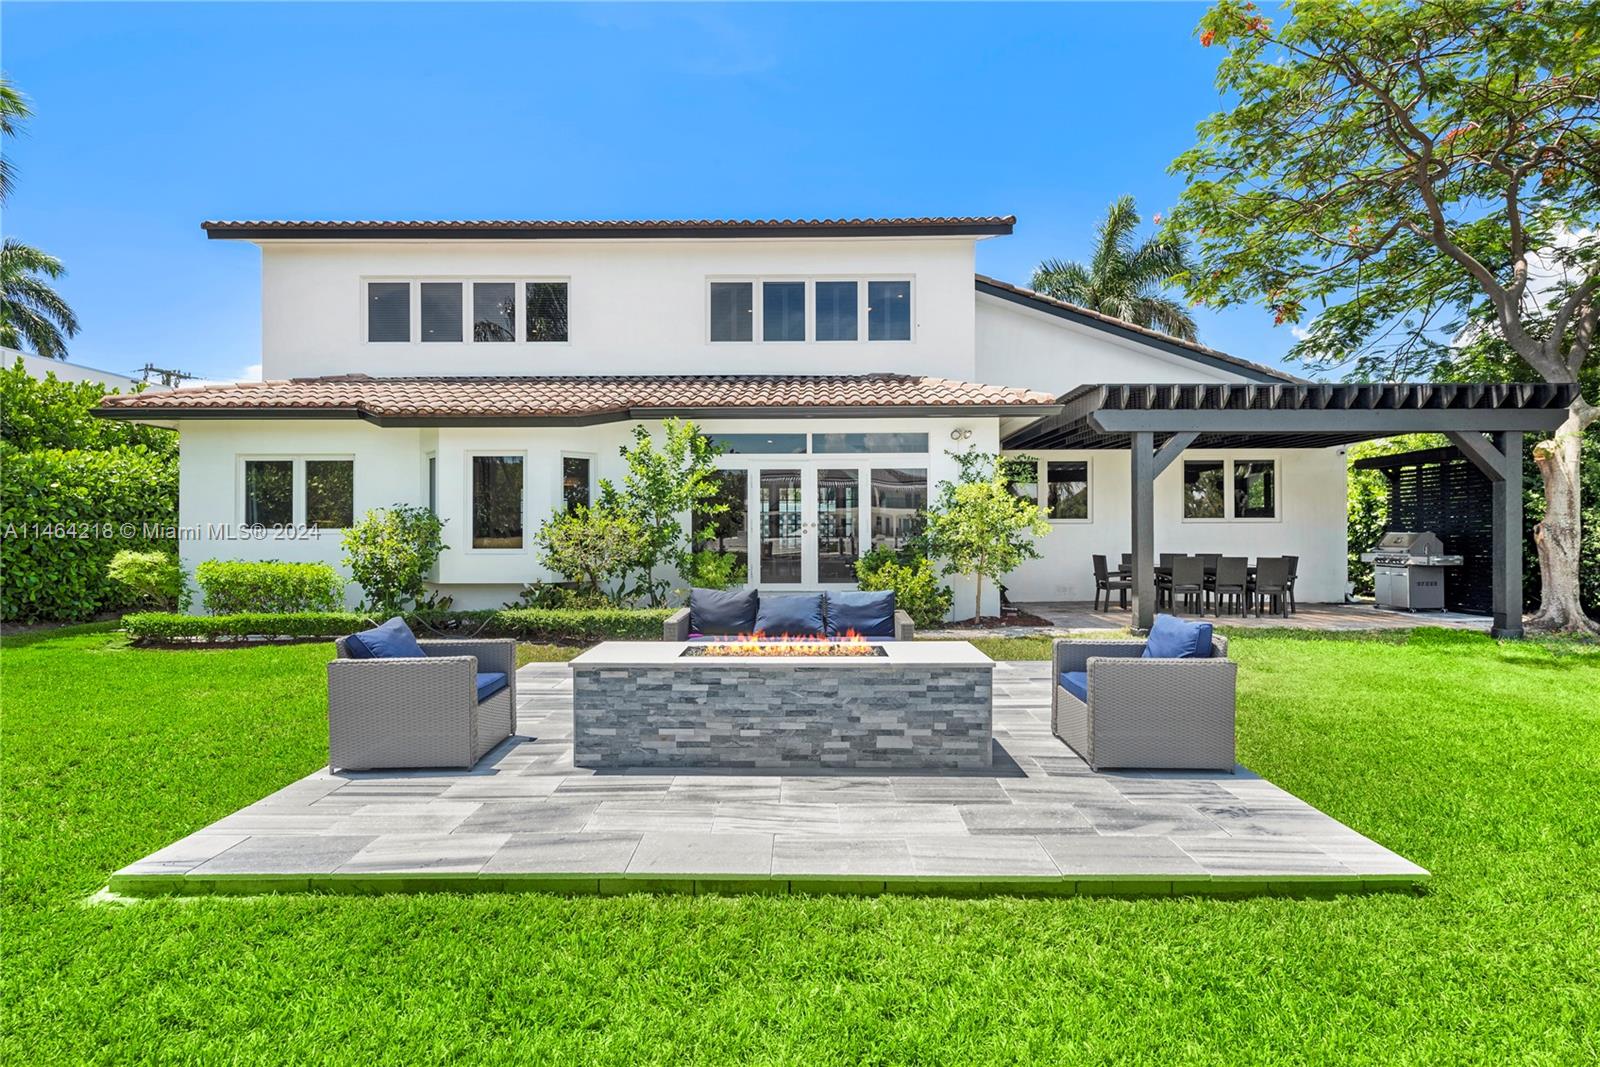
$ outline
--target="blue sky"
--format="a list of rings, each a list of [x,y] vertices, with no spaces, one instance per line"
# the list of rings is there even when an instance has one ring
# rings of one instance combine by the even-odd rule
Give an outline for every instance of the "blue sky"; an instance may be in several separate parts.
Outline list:
[[[237,377],[259,361],[259,256],[253,245],[205,241],[197,225],[204,218],[557,218],[820,217],[1016,213],[1016,234],[979,244],[978,269],[1023,284],[1042,257],[1085,255],[1095,222],[1115,195],[1132,192],[1146,215],[1169,209],[1181,185],[1165,168],[1192,140],[1194,124],[1219,103],[1211,81],[1216,58],[1193,38],[1201,4],[693,6],[37,4],[6,1],[0,20],[0,63],[36,109],[27,134],[6,149],[21,173],[3,231],[62,257],[71,274],[59,286],[84,323],[70,350],[73,361],[120,371],[151,361],[215,378]],[[1260,308],[1198,313],[1202,341],[1244,357],[1275,364],[1294,339]]]

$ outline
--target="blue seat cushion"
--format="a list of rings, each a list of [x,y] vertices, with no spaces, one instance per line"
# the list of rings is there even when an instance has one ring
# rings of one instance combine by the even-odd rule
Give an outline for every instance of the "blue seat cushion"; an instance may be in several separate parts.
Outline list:
[[[758,594],[754,589],[742,590],[712,590],[696,588],[690,592],[690,629],[692,633],[706,635],[735,635],[752,633],[756,628]]]
[[[1157,614],[1153,622],[1141,658],[1210,658],[1212,651],[1212,624],[1204,622],[1191,622],[1166,614]]]
[[[895,635],[895,594],[893,590],[879,591],[850,591],[826,593],[826,631],[829,637],[840,636],[851,631],[863,637],[892,639]]]
[[[425,653],[401,617],[394,617],[377,627],[346,637],[346,649],[352,658],[423,658]]]
[[[476,696],[479,703],[494,695],[507,687],[507,678],[504,672],[477,672],[476,677]]]
[[[759,596],[754,629],[768,638],[817,636],[825,633],[824,614],[824,594],[820,593],[770,594]]]
[[[1082,671],[1060,673],[1059,680],[1060,685],[1080,701],[1087,703],[1087,673]]]

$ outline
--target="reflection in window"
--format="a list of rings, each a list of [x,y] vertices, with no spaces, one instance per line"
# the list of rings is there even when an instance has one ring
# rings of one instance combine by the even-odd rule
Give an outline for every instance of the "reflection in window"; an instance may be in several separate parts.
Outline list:
[[[1047,471],[1047,511],[1049,519],[1079,520],[1088,518],[1088,461],[1048,461],[1046,465]]]
[[[928,433],[817,433],[812,435],[813,452],[829,454],[852,453],[924,453],[928,451]]]
[[[818,564],[818,580],[823,583],[856,583],[855,563],[859,555],[859,500],[860,476],[858,470],[840,470],[822,469],[817,472],[818,491],[817,540]]]
[[[526,284],[526,340],[533,342],[564,342],[569,339],[568,310],[568,286],[566,282],[531,282]]]
[[[306,460],[305,465],[306,495],[306,525],[330,529],[344,529],[353,525],[353,460]]]
[[[1192,519],[1219,519],[1225,517],[1224,467],[1222,461],[1185,461],[1183,471],[1183,489],[1184,517]]]
[[[473,339],[477,342],[509,342],[515,340],[515,284],[510,282],[494,282],[490,283],[473,283]]]
[[[562,490],[565,509],[570,512],[582,507],[587,508],[591,504],[590,485],[590,459],[586,457],[562,457],[562,471],[563,481]]]
[[[748,554],[747,501],[748,472],[741,470],[722,470],[713,475],[718,490],[708,503],[714,506],[704,511],[696,511],[691,517],[691,538],[695,551],[735,555],[739,561],[737,569],[748,575]]]
[[[854,281],[817,281],[815,285],[815,340],[820,341],[856,341],[858,334],[858,283]]]
[[[911,333],[910,281],[868,281],[868,340],[910,340]]]
[[[806,434],[802,433],[790,434],[713,434],[705,435],[710,444],[721,454],[804,454],[807,450]]]
[[[1039,503],[1038,462],[1032,458],[1010,457],[1002,457],[999,462],[1001,473],[1010,492],[1015,496],[1035,504]]]
[[[1235,460],[1234,465],[1234,518],[1275,518],[1275,463],[1271,460]]]
[[[805,341],[805,282],[763,282],[763,341]]]
[[[759,477],[759,499],[760,581],[764,584],[796,584],[801,580],[803,503],[800,470],[761,470]]]
[[[483,549],[519,549],[523,547],[523,458],[519,456],[474,456],[472,460],[472,547]]]
[[[872,469],[871,474],[871,544],[874,549],[882,547],[897,550],[903,548],[921,531],[927,506],[927,472],[925,468],[912,469]]]
[[[753,282],[712,282],[710,286],[710,339],[714,342],[728,342],[749,341],[753,340]]]
[[[294,464],[292,460],[248,460],[244,466],[244,521],[247,526],[286,527],[293,523],[293,472]]]
[[[460,342],[462,338],[463,305],[462,300],[462,285],[458,283],[445,283],[425,282],[420,284],[421,339],[425,342]]]
[[[410,338],[410,282],[371,282],[367,287],[368,340],[374,342],[408,342]]]

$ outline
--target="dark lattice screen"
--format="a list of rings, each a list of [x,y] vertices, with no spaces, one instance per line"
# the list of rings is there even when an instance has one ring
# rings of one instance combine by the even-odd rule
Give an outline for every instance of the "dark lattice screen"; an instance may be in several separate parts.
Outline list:
[[[1445,603],[1449,610],[1488,613],[1492,610],[1492,534],[1491,489],[1488,479],[1452,447],[1365,459],[1358,466],[1382,471],[1388,483],[1388,531],[1433,531],[1440,536],[1446,553],[1463,556],[1464,566],[1446,569]]]

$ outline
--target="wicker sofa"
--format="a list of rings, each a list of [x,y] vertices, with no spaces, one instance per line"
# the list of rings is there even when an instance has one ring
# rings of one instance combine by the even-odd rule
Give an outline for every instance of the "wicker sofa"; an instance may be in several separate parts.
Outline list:
[[[1210,658],[1142,659],[1145,642],[1062,639],[1053,642],[1052,731],[1097,771],[1113,768],[1235,771],[1235,702],[1237,665],[1227,658],[1227,638],[1212,636]],[[1085,700],[1062,683],[1069,671],[1086,673]]]
[[[329,763],[334,769],[469,768],[512,733],[516,703],[516,643],[512,640],[430,640],[417,642],[425,654],[422,658],[354,658],[346,637],[337,641],[338,658],[328,664],[329,726]],[[479,700],[479,672],[503,673],[505,685]]]

